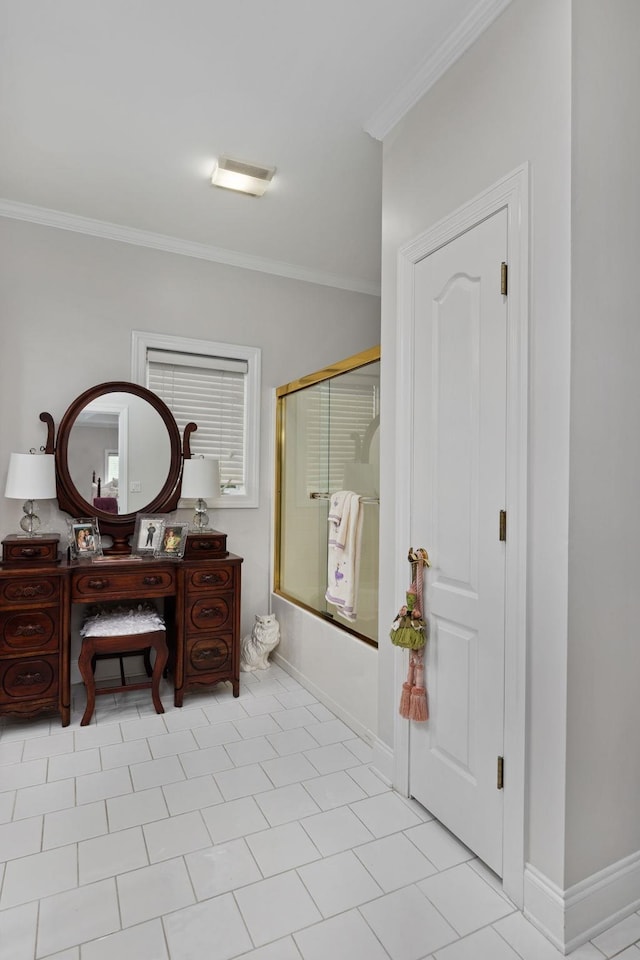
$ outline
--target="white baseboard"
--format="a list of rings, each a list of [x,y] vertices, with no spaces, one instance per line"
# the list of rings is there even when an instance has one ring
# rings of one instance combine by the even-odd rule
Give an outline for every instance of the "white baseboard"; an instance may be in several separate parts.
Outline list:
[[[523,913],[554,945],[559,950],[563,953],[564,929],[564,902],[563,891],[530,864],[526,864],[524,878],[524,900]]]
[[[565,955],[595,937],[640,908],[640,850],[563,891],[529,863],[525,866],[524,887],[524,915]]]
[[[380,740],[376,737],[373,744],[373,759],[372,766],[376,773],[388,786],[393,787],[394,762],[395,764],[394,750],[387,744]]]
[[[375,738],[374,732],[367,728],[340,705],[336,702],[306,676],[299,671],[276,650],[271,655],[271,659],[311,693],[368,744],[373,746]]]

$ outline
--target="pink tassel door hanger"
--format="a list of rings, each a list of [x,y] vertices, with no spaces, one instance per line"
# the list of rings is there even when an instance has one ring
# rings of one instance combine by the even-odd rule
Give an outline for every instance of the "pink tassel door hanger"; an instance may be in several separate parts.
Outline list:
[[[407,556],[411,566],[411,583],[406,593],[406,602],[400,609],[391,627],[390,636],[393,644],[410,650],[407,680],[403,684],[399,712],[402,717],[422,723],[428,719],[428,708],[424,676],[424,648],[426,641],[426,623],[424,615],[423,574],[424,567],[430,566],[427,551],[423,548],[415,550],[411,547]]]

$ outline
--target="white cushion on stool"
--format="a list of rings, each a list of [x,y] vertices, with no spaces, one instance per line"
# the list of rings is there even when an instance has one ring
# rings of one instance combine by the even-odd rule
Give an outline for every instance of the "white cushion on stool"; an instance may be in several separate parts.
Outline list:
[[[130,635],[153,632],[165,628],[165,624],[154,606],[146,604],[140,604],[135,607],[120,606],[112,608],[101,608],[88,614],[80,630],[80,636],[85,637]]]

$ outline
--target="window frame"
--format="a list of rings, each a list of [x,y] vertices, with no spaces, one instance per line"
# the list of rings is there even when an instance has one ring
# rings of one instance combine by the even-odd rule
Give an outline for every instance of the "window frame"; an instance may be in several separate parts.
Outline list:
[[[226,493],[207,501],[210,508],[216,509],[239,508],[259,508],[260,404],[261,349],[256,347],[133,330],[132,335],[131,360],[132,381],[143,386],[147,385],[147,357],[149,349],[155,349],[207,357],[217,357],[235,360],[243,360],[247,362],[245,405],[245,493]]]

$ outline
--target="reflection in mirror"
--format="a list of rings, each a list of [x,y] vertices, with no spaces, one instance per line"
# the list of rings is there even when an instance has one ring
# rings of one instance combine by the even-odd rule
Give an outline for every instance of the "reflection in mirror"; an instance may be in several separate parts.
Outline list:
[[[104,475],[105,483],[112,486],[116,491],[116,496],[119,478],[119,456],[117,448],[113,450],[105,449],[105,460]]]
[[[114,513],[123,512],[122,502],[118,503],[118,494],[106,489],[106,479],[103,474],[102,469],[106,449],[118,449],[119,419],[118,412],[97,411],[97,405],[89,404],[79,414],[71,433],[68,452],[70,474],[81,496],[94,506],[97,497],[109,497],[116,500]]]
[[[112,392],[85,405],[79,412],[70,433],[67,451],[69,472],[76,489],[88,503],[110,513],[127,514],[143,509],[159,494],[169,470],[171,459],[170,439],[160,414],[144,399],[129,393]],[[105,468],[108,458],[112,464],[115,450],[117,461],[117,476],[105,477]]]

